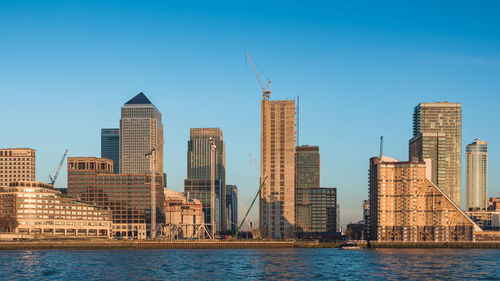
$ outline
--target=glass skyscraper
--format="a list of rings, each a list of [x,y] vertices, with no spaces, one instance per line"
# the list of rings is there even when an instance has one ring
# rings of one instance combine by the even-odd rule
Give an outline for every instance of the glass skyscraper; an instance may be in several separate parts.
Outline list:
[[[436,102],[432,103],[421,103],[414,108],[413,121],[413,137],[409,142],[409,157],[410,161],[414,157],[421,161],[430,162],[432,174],[430,180],[446,193],[456,204],[461,205],[461,156],[462,134],[462,111],[460,103]]]
[[[120,132],[119,128],[102,128],[101,131],[101,157],[109,159],[113,161],[113,173],[118,174],[119,172],[119,140]]]
[[[219,221],[220,227],[217,228],[217,231],[223,231],[227,230],[226,194],[225,183],[225,144],[223,140],[223,134],[220,128],[190,128],[190,140],[188,141],[187,162],[187,179],[210,179],[211,175],[211,151],[210,138],[213,138],[216,147],[215,154],[215,179],[219,181],[222,187],[220,191],[220,223]]]

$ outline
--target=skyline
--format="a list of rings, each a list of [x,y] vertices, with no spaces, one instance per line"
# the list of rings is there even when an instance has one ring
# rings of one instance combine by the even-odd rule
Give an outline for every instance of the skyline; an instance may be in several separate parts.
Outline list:
[[[0,75],[3,102],[0,119],[12,121],[0,123],[1,147],[29,147],[37,150],[37,180],[47,182],[49,173],[56,167],[65,149],[69,149],[68,156],[100,156],[100,128],[118,128],[121,106],[142,90],[163,114],[164,134],[166,140],[164,161],[169,189],[182,191],[186,172],[186,147],[190,128],[217,127],[224,131],[227,154],[227,184],[237,184],[242,201],[246,207],[258,188],[258,174],[247,154],[252,153],[259,163],[260,105],[261,94],[250,65],[245,62],[244,50],[249,50],[263,78],[267,76],[273,81],[272,99],[300,97],[300,143],[320,146],[322,186],[336,187],[343,225],[362,219],[362,200],[368,197],[367,173],[370,157],[378,155],[379,137],[384,135],[384,154],[402,160],[408,159],[408,141],[411,137],[413,108],[420,102],[445,101],[462,103],[463,113],[462,163],[465,163],[465,145],[478,137],[489,142],[489,197],[500,193],[500,177],[493,172],[500,167],[500,134],[495,128],[500,116],[498,111],[500,83],[497,78],[500,73],[499,30],[495,30],[500,20],[494,16],[497,3],[449,6],[446,14],[427,3],[417,7],[407,7],[407,14],[397,15],[383,3],[378,7],[365,6],[344,14],[353,6],[336,4],[324,8],[287,6],[285,16],[279,13],[281,6],[272,3],[263,14],[256,13],[257,7],[199,5],[195,8],[154,3],[149,8],[134,2],[125,8],[119,5],[90,3],[88,8],[81,3],[73,4],[52,2],[43,7],[28,8],[18,3],[0,3],[0,19],[11,28],[5,30],[5,44],[0,45],[4,60]],[[67,173],[65,164],[55,187],[66,187]],[[465,165],[462,165],[462,197],[465,198]],[[222,100],[225,107],[217,111],[212,110]]]

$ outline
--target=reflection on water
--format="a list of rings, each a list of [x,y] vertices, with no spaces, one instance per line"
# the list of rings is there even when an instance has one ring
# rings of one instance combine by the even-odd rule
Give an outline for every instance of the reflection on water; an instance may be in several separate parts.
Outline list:
[[[323,279],[334,280],[401,280],[405,279],[422,280],[450,279],[475,280],[498,280],[500,276],[500,251],[496,250],[426,249],[389,249],[354,251],[341,251],[337,249],[249,249],[239,250],[230,249],[226,250],[47,250],[25,251],[0,251],[0,280],[122,280],[126,279],[135,280],[195,279],[204,280],[264,279],[297,280]]]

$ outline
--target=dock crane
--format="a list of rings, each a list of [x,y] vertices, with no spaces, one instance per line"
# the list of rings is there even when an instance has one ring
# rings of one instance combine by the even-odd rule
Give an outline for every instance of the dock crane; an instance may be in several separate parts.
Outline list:
[[[57,170],[53,178],[49,173],[49,178],[51,186],[52,185],[54,185],[57,178],[59,174],[63,164],[68,152],[68,149],[66,149],[62,158],[57,168]]]
[[[247,56],[255,74],[258,81],[262,90],[263,98],[265,99],[269,99],[271,94],[270,85],[271,87],[271,81],[267,78],[266,78],[268,82],[265,88],[259,76],[256,68],[254,64],[248,51],[245,51],[246,55]]]

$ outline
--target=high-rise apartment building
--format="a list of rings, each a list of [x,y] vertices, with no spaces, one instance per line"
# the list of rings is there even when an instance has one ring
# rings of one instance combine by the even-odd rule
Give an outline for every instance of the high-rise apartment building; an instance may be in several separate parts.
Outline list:
[[[409,142],[409,160],[416,156],[421,162],[425,159],[430,159],[431,163],[432,175],[431,181],[447,194],[456,203],[460,206],[461,202],[461,156],[462,134],[462,112],[460,103],[437,102],[433,103],[421,103],[414,108],[413,121],[413,137]]]
[[[261,167],[261,179],[264,183],[260,193],[260,202],[259,206],[260,226],[261,232],[264,237],[281,238],[288,238],[294,236],[295,216],[295,100],[270,100],[265,96],[261,103],[261,151],[260,155]]]
[[[313,146],[303,145],[296,147],[295,162],[295,172],[296,188],[320,188],[320,161],[319,146]]]
[[[101,131],[101,158],[107,158],[113,161],[113,173],[118,174],[120,165],[119,158],[120,160],[119,154],[120,148],[119,144],[120,144],[120,128],[102,128]]]
[[[141,92],[123,105],[121,109],[120,132],[120,147],[119,151],[120,163],[120,173],[125,174],[150,174],[153,170],[156,174],[163,175],[163,145],[159,145],[163,140],[163,127],[159,110],[153,105],[145,95]],[[145,154],[151,151],[155,147],[156,166],[154,168],[154,157],[146,157]]]
[[[151,174],[113,174],[113,162],[107,158],[84,157],[68,157],[68,195],[76,199],[95,204],[98,206],[110,209],[112,213],[113,228],[114,236],[119,237],[144,239],[151,236],[152,218],[152,213],[153,205],[156,212],[156,225],[165,223],[164,210],[164,195],[162,183],[162,175],[156,175],[154,188],[152,188]],[[155,204],[152,204],[152,191],[155,192]]]
[[[228,215],[228,221],[229,225],[228,230],[232,230],[230,231],[234,233],[237,231],[239,225],[238,224],[238,190],[236,185],[226,185],[226,211]]]
[[[10,148],[6,149],[0,149],[0,187],[8,187],[10,182],[25,181],[36,181],[36,154],[35,150],[28,148]]]
[[[422,161],[406,161],[400,162],[393,158],[383,156],[370,158],[369,181],[370,216],[369,223],[369,240],[382,241],[416,242],[431,241],[437,242],[460,241],[475,241],[475,232],[482,231],[461,209],[451,198],[436,185],[429,180],[431,169],[427,169],[426,162]]]
[[[187,179],[211,179],[211,147],[210,138],[212,138],[216,147],[215,152],[215,157],[214,161],[215,165],[215,179],[219,181],[222,187],[220,199],[220,228],[219,230],[224,231],[227,229],[227,219],[228,215],[226,211],[225,169],[225,144],[223,138],[223,134],[220,128],[190,128],[190,140],[188,141],[187,164]]]
[[[479,139],[475,139],[474,142],[466,146],[466,210],[478,210],[476,209],[486,210],[488,206],[487,187],[487,155],[488,145],[486,141],[482,141]]]

